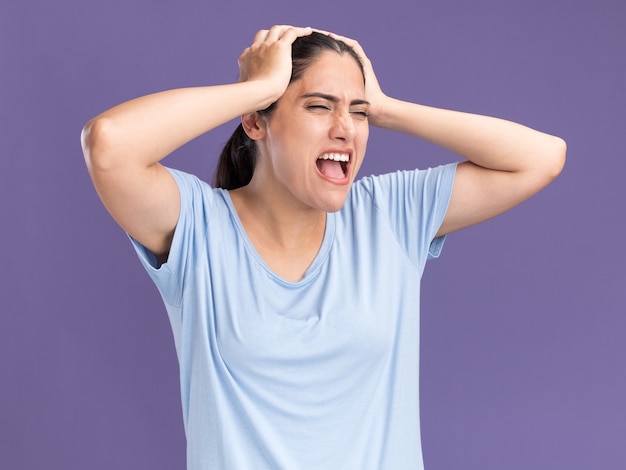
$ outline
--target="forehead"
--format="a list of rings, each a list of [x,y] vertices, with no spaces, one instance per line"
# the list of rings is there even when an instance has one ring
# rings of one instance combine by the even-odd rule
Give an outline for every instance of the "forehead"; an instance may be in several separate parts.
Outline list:
[[[317,57],[305,71],[300,79],[289,86],[299,95],[303,93],[313,92],[320,92],[329,93],[341,97],[346,94],[352,99],[357,98],[364,98],[364,79],[360,67],[352,56],[346,53],[341,54],[334,51],[324,51]]]

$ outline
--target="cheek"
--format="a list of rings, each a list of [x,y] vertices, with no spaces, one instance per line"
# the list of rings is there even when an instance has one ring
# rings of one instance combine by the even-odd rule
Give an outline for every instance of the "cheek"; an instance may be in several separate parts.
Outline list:
[[[359,149],[362,155],[364,156],[367,145],[369,137],[369,126],[366,122],[361,130],[359,128],[358,139]]]

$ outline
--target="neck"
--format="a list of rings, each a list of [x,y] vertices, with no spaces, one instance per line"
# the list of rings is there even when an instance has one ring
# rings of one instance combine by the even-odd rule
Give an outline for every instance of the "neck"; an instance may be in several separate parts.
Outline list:
[[[265,246],[272,246],[276,249],[288,251],[300,250],[313,244],[318,249],[323,238],[326,221],[326,213],[322,211],[295,204],[269,191],[256,191],[256,185],[252,184],[231,192],[231,198],[245,229],[253,242],[260,243]]]
[[[269,198],[266,192],[257,194],[250,185],[231,192],[231,198],[249,239],[259,255],[272,271],[286,280],[293,282],[300,280],[315,258],[323,242],[326,225],[326,213],[319,210],[298,208],[285,204],[276,203],[276,198]]]

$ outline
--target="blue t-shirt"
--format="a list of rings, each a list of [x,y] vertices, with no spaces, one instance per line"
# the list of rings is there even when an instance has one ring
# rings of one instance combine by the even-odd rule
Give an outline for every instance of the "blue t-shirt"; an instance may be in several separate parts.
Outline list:
[[[179,363],[183,413],[187,442],[188,469],[388,470],[423,469],[419,412],[419,328],[420,281],[427,258],[438,256],[444,239],[434,239],[447,209],[456,166],[452,164],[426,170],[405,171],[362,179],[354,184],[342,210],[328,214],[325,235],[319,252],[300,282],[287,282],[271,271],[256,252],[244,230],[227,191],[212,188],[194,176],[171,169],[181,194],[181,211],[167,262],[157,269],[153,255],[134,241],[137,252],[163,297],[172,326]]]

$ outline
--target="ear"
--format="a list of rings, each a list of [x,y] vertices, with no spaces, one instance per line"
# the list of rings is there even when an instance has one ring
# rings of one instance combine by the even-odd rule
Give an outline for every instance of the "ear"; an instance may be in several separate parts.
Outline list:
[[[266,133],[266,122],[264,118],[256,112],[246,114],[241,117],[242,126],[244,130],[250,139],[255,140],[259,140],[265,137]]]

